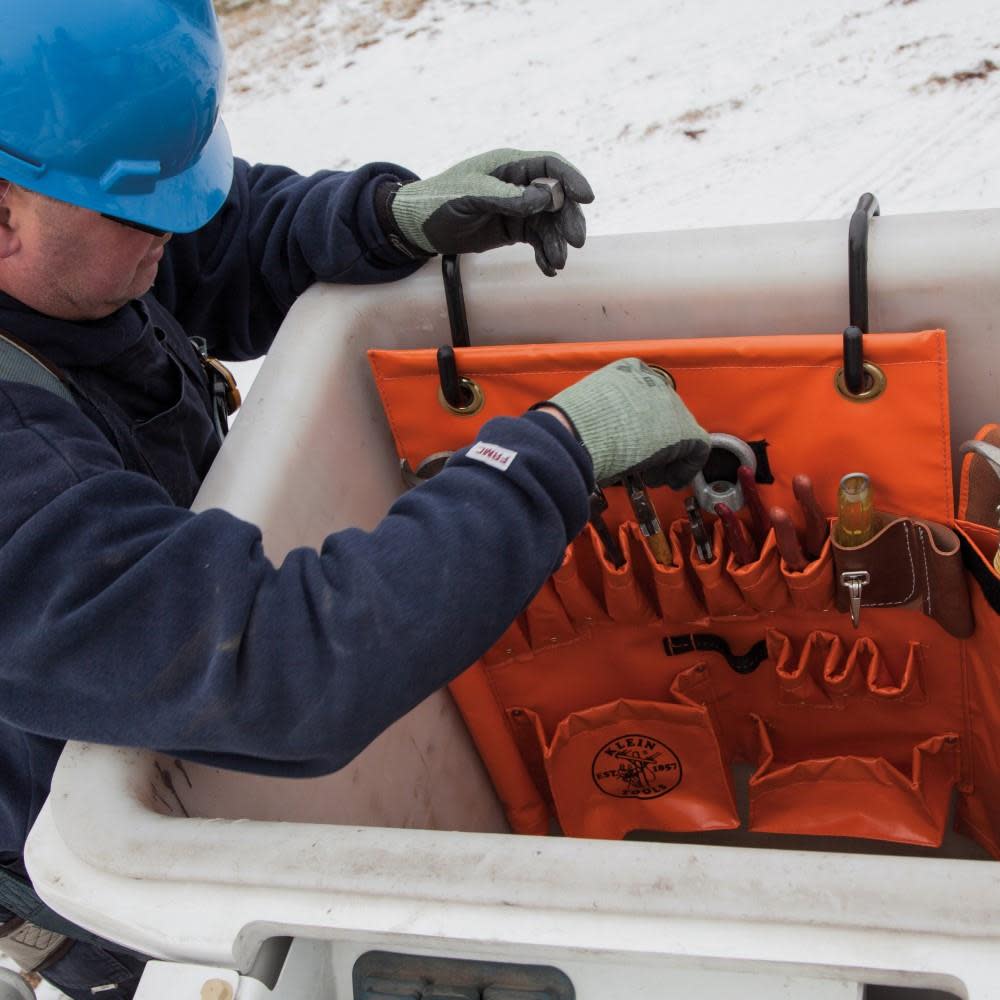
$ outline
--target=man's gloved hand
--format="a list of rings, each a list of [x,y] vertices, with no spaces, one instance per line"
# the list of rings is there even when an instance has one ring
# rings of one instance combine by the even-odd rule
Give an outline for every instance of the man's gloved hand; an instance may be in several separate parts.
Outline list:
[[[674,389],[664,377],[636,358],[625,358],[607,365],[557,394],[539,407],[554,406],[569,419],[593,461],[595,478],[599,485],[619,480],[624,473],[638,473],[647,486],[668,485],[678,490],[691,481],[707,460],[710,450],[709,435],[697,422]]]
[[[556,153],[500,149],[468,159],[433,177],[386,190],[379,216],[389,235],[422,252],[447,254],[477,252],[520,242],[532,244],[538,266],[547,276],[552,276],[567,263],[567,245],[583,247],[587,228],[580,204],[592,202],[594,195],[588,182],[578,170]],[[533,179],[550,178],[560,181],[565,198],[561,207],[554,206],[551,189],[532,185]]]

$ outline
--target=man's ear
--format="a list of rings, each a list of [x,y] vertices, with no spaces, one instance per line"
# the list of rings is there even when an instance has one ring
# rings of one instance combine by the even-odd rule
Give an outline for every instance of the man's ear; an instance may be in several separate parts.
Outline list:
[[[19,250],[21,245],[16,226],[15,211],[9,202],[14,186],[9,182],[0,179],[0,234],[0,260],[6,259],[14,254]]]

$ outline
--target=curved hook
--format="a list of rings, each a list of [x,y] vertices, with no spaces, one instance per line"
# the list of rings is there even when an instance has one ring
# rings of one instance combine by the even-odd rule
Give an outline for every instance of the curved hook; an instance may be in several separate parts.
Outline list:
[[[441,394],[451,407],[458,409],[468,401],[463,393],[453,348],[470,346],[470,338],[458,255],[451,254],[442,257],[442,270],[452,345],[439,348],[437,356]]]
[[[863,341],[863,334],[868,332],[869,321],[867,268],[868,262],[867,246],[870,220],[881,213],[877,198],[872,193],[864,193],[860,198],[849,223],[848,246],[849,301],[850,325],[844,330],[843,339],[844,367],[844,381],[849,392],[857,396],[864,391],[865,385]]]

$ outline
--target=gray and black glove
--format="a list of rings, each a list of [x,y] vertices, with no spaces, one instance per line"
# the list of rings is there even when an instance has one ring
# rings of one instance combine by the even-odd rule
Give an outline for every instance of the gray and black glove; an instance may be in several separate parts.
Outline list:
[[[626,473],[638,473],[648,487],[667,485],[678,490],[691,481],[707,461],[710,450],[709,435],[697,422],[666,378],[636,358],[625,358],[604,367],[563,390],[541,406],[554,406],[568,418],[593,461],[595,479],[600,485],[617,481]]]
[[[478,252],[520,242],[532,244],[539,268],[550,277],[565,266],[568,246],[583,247],[587,230],[581,204],[590,203],[595,198],[588,182],[576,168],[556,153],[500,149],[468,159],[431,178],[400,185],[384,185],[377,197],[379,218],[391,239],[414,255],[441,253],[446,254]],[[544,177],[559,181],[565,198],[561,206],[555,205],[552,188],[531,183]]]

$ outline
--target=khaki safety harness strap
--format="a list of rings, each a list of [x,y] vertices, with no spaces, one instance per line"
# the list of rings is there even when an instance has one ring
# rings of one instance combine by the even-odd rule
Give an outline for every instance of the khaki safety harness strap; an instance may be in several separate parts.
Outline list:
[[[33,385],[47,390],[76,406],[76,401],[63,376],[59,371],[25,345],[9,334],[0,331],[0,380],[4,380]]]

